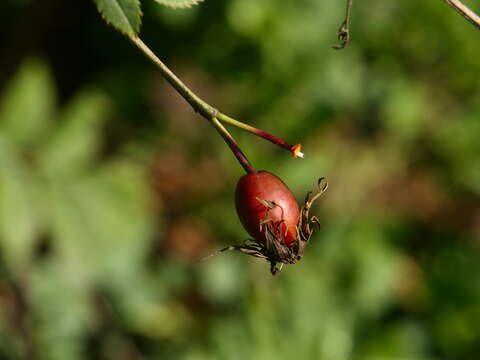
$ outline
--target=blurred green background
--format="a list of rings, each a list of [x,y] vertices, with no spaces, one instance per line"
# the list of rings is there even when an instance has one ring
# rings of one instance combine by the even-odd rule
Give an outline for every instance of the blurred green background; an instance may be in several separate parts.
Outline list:
[[[344,12],[344,1],[314,0],[209,0],[189,10],[172,10],[144,0],[142,37],[193,90],[227,114],[271,132],[292,143],[303,142],[306,158],[298,161],[274,146],[239,130],[230,129],[254,165],[279,175],[301,201],[320,176],[327,176],[331,187],[314,210],[324,226],[313,238],[302,261],[272,278],[266,262],[231,252],[202,263],[197,260],[217,248],[248,238],[236,217],[233,201],[235,183],[243,171],[215,131],[172,90],[140,52],[101,19],[92,1],[32,0],[5,0],[0,7],[0,359],[326,359],[431,359],[474,360],[480,357],[480,32],[441,1],[360,1],[354,2],[351,45],[343,51],[332,50]],[[480,6],[474,0],[467,3],[479,12]]]

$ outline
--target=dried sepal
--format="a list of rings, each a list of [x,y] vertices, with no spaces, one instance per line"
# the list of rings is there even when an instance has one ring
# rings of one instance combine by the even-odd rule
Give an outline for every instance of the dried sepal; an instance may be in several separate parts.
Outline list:
[[[305,247],[306,247],[314,231],[311,225],[316,225],[318,230],[320,227],[320,222],[316,216],[310,217],[309,213],[310,209],[313,204],[328,188],[328,183],[325,177],[321,177],[318,181],[317,185],[318,189],[316,193],[308,192],[305,198],[304,204],[301,208],[301,212],[299,222],[297,226],[297,233],[298,249],[297,256],[299,261],[303,255]]]
[[[314,226],[320,229],[320,222],[316,216],[310,217],[309,212],[311,207],[316,200],[327,190],[328,186],[326,179],[322,177],[318,181],[318,189],[316,193],[308,192],[301,210],[299,222],[296,227],[297,231],[297,239],[288,247],[285,242],[285,225],[285,220],[275,221],[267,215],[278,206],[281,210],[283,219],[283,208],[274,202],[266,199],[256,198],[267,210],[266,216],[260,223],[260,231],[264,236],[264,241],[258,241],[254,239],[246,240],[243,245],[233,245],[226,247],[207,257],[208,258],[219,254],[223,252],[235,250],[248,255],[264,259],[271,263],[270,270],[273,276],[282,270],[283,264],[293,264],[299,261],[302,257],[305,249],[314,231]],[[276,266],[279,262],[279,267]]]

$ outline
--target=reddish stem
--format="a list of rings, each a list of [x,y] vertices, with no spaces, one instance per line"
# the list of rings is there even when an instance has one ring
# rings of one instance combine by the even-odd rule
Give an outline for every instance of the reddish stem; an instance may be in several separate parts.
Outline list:
[[[222,135],[231,148],[237,158],[248,173],[256,172],[246,159],[246,158],[235,143],[232,137],[228,140],[223,134],[227,131],[223,126],[219,127],[219,120],[229,123],[266,139],[290,151],[294,157],[304,157],[300,150],[300,144],[292,146],[277,138],[263,131],[229,117],[211,106],[201,99],[182,82],[153,52],[141,39],[136,36],[130,36],[129,38],[157,67],[163,76],[189,104],[193,107],[195,111],[199,113],[213,124]],[[231,144],[235,144],[232,148]]]
[[[255,134],[267,140],[284,148],[290,151],[290,150],[292,146],[284,141],[262,130],[258,129],[256,129]]]
[[[237,159],[241,166],[243,167],[247,174],[256,174],[257,172],[256,170],[249,161],[238,145],[235,140],[220,122],[216,118],[212,118],[211,121],[215,128],[230,148],[234,155]]]
[[[303,153],[301,151],[301,144],[292,145],[264,131],[247,124],[243,123],[232,118],[222,113],[218,113],[217,116],[219,120],[230,124],[240,128],[262,138],[263,138],[291,152],[293,157],[303,157]]]

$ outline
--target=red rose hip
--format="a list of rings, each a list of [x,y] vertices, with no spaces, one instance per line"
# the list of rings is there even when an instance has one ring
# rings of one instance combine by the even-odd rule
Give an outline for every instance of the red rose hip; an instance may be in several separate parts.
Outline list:
[[[309,211],[313,203],[327,188],[327,183],[324,177],[318,180],[319,191],[315,193],[308,192],[304,203],[300,209],[293,195],[287,186],[277,176],[265,171],[256,171],[252,168],[248,173],[240,178],[237,184],[235,199],[237,212],[241,223],[253,239],[247,240],[241,245],[231,245],[219,250],[217,254],[226,251],[236,250],[242,253],[267,260],[270,264],[270,270],[273,275],[279,272],[284,264],[294,264],[302,258],[305,249],[314,231],[313,224],[319,224],[318,218],[309,216]],[[277,263],[281,264],[277,268]]]
[[[277,240],[284,243],[287,246],[291,246],[297,238],[297,227],[300,215],[300,210],[296,200],[287,186],[277,176],[265,171],[259,171],[259,172],[242,176],[237,183],[235,198],[237,213],[242,224],[249,234],[258,242],[265,244],[267,240],[265,230],[266,228],[270,228]]]

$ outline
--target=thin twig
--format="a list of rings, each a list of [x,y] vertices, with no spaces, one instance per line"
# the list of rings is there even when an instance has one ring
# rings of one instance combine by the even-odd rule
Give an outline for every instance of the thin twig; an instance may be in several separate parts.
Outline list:
[[[236,142],[225,127],[219,122],[217,118],[213,117],[208,119],[230,148],[232,152],[237,159],[241,166],[243,167],[247,174],[253,174],[258,173],[249,161]]]
[[[303,154],[300,150],[300,144],[295,145],[291,145],[276,137],[264,131],[234,119],[222,113],[203,100],[191,90],[167,67],[145,43],[138,36],[131,36],[130,39],[157,67],[162,75],[192,107],[195,111],[211,122],[218,129],[218,127],[212,119],[218,120],[240,128],[248,132],[265,139],[287,150],[295,157],[303,157]]]
[[[335,49],[342,49],[346,47],[348,45],[350,38],[349,28],[350,24],[350,17],[352,5],[352,0],[347,0],[346,7],[346,11],[345,18],[340,27],[338,31],[338,39],[343,42],[341,44],[332,46]]]
[[[194,109],[197,112],[206,118],[210,119],[217,116],[218,110],[214,108],[201,99],[186,86],[154,53],[139,37],[131,36],[130,39],[157,67],[161,74]]]
[[[221,121],[237,127],[250,133],[260,137],[273,143],[283,148],[292,153],[292,157],[299,157],[303,159],[304,155],[301,151],[301,144],[292,145],[264,131],[234,119],[222,113],[218,113],[217,118]]]
[[[444,0],[445,2],[451,6],[462,16],[475,26],[480,29],[480,16],[479,16],[473,11],[465,5],[459,0]]]

